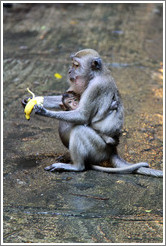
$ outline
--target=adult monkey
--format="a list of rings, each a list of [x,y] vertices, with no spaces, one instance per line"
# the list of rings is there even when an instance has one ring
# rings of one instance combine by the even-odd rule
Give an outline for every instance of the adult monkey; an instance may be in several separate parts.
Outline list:
[[[162,171],[148,168],[148,163],[143,162],[132,165],[119,157],[117,152],[117,148],[115,145],[107,144],[101,137],[98,132],[113,136],[119,138],[123,122],[123,108],[117,87],[109,71],[103,63],[99,55],[95,50],[89,49],[79,51],[71,57],[73,64],[69,72],[70,87],[69,90],[81,95],[79,106],[76,110],[70,111],[51,111],[44,108],[45,107],[54,107],[59,108],[62,96],[44,97],[43,107],[39,106],[34,107],[37,114],[62,120],[69,123],[69,129],[67,129],[70,153],[73,164],[56,163],[44,169],[52,171],[60,169],[74,171],[82,171],[86,168],[85,164],[90,163],[93,169],[101,171],[119,173],[128,173],[133,172],[141,174],[159,177],[163,176]],[[103,161],[111,161],[113,168],[102,167],[95,165]],[[118,103],[117,110],[111,110],[109,102],[111,102],[115,99]]]
[[[67,92],[62,95],[62,104],[60,105],[62,109],[63,110],[68,111],[77,109],[79,105],[80,96],[79,95],[75,93],[70,91],[71,92]],[[69,137],[67,137],[67,142],[66,139],[66,134],[63,133],[66,132],[66,126],[68,129],[68,125],[69,123],[64,121],[60,121],[59,124],[59,130],[58,128],[60,138],[64,145],[68,148],[69,141]],[[101,133],[100,135],[104,140],[107,144],[118,145],[119,141],[119,139],[117,138],[114,137],[116,136],[111,137],[109,133],[109,136],[105,134]],[[116,110],[118,106],[118,102],[114,100],[110,103],[110,111]],[[111,114],[110,117],[112,117]],[[100,133],[100,131],[97,132]],[[108,120],[109,122],[109,117]]]

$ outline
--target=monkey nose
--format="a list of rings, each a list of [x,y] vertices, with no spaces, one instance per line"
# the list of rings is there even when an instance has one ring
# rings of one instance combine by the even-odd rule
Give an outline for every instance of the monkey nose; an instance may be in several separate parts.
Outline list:
[[[73,82],[75,81],[75,78],[74,77],[70,77],[70,81]]]

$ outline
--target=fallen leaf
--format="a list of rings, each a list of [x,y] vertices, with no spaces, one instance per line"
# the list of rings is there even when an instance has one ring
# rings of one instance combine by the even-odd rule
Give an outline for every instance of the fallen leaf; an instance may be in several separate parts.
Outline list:
[[[70,23],[72,25],[76,25],[77,23],[77,21],[73,20],[71,20]]]
[[[55,72],[54,77],[58,79],[62,79],[62,75],[58,73],[56,73]]]

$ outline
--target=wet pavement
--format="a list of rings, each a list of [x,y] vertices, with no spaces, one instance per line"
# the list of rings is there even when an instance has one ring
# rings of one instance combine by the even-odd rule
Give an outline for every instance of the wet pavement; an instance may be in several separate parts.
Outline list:
[[[69,87],[66,81],[68,67],[70,63],[69,57],[71,53],[83,48],[92,48],[97,50],[110,68],[115,79],[123,100],[125,109],[125,120],[123,132],[118,150],[121,156],[129,162],[147,161],[152,168],[163,169],[163,123],[162,98],[163,94],[162,65],[162,3],[134,4],[28,4],[23,4],[14,4],[12,8],[4,10],[4,70],[3,97],[4,123],[3,127],[4,137],[3,153],[4,191],[3,197],[4,213],[4,243],[131,243],[161,243],[163,239],[162,213],[163,209],[163,189],[162,178],[156,178],[139,175],[115,175],[90,170],[82,173],[66,172],[51,173],[44,171],[44,167],[54,162],[58,157],[63,156],[65,162],[68,158],[67,151],[60,141],[57,130],[59,122],[54,119],[43,118],[32,113],[30,121],[26,121],[20,101],[29,95],[25,88],[29,87],[36,95],[51,95],[63,93]],[[62,74],[62,79],[56,78],[55,73]]]

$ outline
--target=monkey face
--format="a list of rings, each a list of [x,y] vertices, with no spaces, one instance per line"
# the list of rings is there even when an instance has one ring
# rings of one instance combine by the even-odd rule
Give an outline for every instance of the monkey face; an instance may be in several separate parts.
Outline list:
[[[78,107],[79,101],[77,97],[69,97],[71,98],[66,98],[64,104],[65,102],[66,107],[70,110],[74,110]]]
[[[76,58],[73,58],[72,61],[72,65],[69,70],[68,73],[70,86],[69,91],[73,91],[77,94],[81,95],[83,93],[87,86],[87,81],[88,81],[84,73],[83,68],[81,61],[79,63]]]
[[[78,75],[80,78],[82,74],[81,69],[81,61],[77,61],[77,58],[73,57],[72,61],[72,65],[69,70],[68,72],[70,81],[73,82],[77,79]]]
[[[71,67],[70,68],[68,72],[70,81],[73,82],[76,80],[76,75],[74,67],[73,66]]]
[[[69,90],[71,90],[75,92],[76,93],[81,95],[87,87],[91,79],[93,79],[96,75],[96,73],[98,73],[102,71],[102,61],[97,52],[91,49],[86,49],[78,52],[74,55],[71,56],[72,60],[72,65],[69,70],[68,74],[69,78],[70,86]]]

